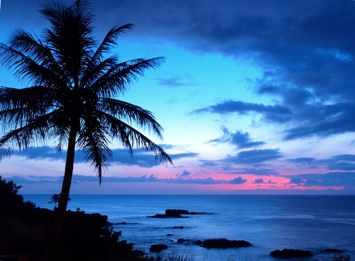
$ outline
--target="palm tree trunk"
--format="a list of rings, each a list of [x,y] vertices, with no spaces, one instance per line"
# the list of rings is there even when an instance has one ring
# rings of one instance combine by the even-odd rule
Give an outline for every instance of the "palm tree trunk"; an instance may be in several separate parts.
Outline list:
[[[43,255],[41,261],[51,261],[55,260],[56,252],[58,245],[65,214],[68,202],[73,172],[74,161],[75,153],[75,149],[76,137],[77,133],[76,128],[72,127],[70,133],[65,167],[65,171],[62,186],[58,207],[55,213],[55,217],[46,247]]]

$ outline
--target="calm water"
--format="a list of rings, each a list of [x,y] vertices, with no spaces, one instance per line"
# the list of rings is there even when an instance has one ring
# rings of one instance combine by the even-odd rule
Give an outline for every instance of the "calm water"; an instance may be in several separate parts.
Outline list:
[[[269,256],[269,252],[277,249],[290,248],[309,250],[313,252],[315,256],[309,260],[329,259],[334,255],[325,252],[325,248],[336,248],[345,250],[344,254],[350,255],[355,261],[355,196],[219,196],[212,195],[204,196],[160,196],[104,195],[72,195],[68,208],[72,210],[79,208],[87,213],[100,213],[108,216],[111,223],[127,222],[125,225],[114,225],[115,229],[122,232],[122,239],[135,244],[135,248],[148,251],[151,244],[158,243],[168,244],[169,248],[164,254],[179,254],[193,257],[195,261],[203,260],[207,261],[246,260],[275,260]],[[175,243],[178,238],[194,240],[201,240],[215,238],[225,238],[233,240],[247,240],[254,246],[247,248],[220,250],[208,250],[187,242],[182,244]],[[146,217],[159,213],[163,213],[167,208],[176,209],[185,209],[190,211],[203,212],[208,214],[191,216],[181,219],[158,219]],[[38,206],[52,209],[54,205],[48,203],[52,195],[24,195],[25,200],[30,200]],[[185,229],[174,229],[173,226],[183,226]]]

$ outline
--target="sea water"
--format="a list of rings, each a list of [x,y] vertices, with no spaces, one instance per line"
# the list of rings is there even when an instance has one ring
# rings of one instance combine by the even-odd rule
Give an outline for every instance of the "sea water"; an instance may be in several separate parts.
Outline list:
[[[263,260],[267,261],[274,260],[270,255],[270,251],[287,248],[309,250],[315,255],[311,258],[306,260],[329,260],[334,254],[325,252],[326,248],[335,248],[344,250],[344,255],[348,255],[355,261],[355,196],[299,196],[281,195],[277,196],[205,195],[182,196],[176,195],[72,195],[67,209],[84,211],[88,213],[100,213],[107,216],[116,231],[122,231],[121,239],[134,244],[134,248],[148,252],[151,244],[167,244],[169,248],[162,252],[161,256],[178,255],[192,258],[196,261],[202,261]],[[233,249],[205,249],[192,243],[197,240],[215,239],[213,238],[225,238],[231,240],[245,240],[251,243],[252,247]],[[163,214],[166,209],[183,209],[193,212],[202,212],[202,215],[189,215],[184,218],[149,218],[156,214]],[[49,203],[51,195],[24,195],[25,200],[30,200],[40,207],[53,209],[54,205]],[[179,238],[187,239],[185,243],[176,243]],[[177,225],[184,228],[173,228]]]

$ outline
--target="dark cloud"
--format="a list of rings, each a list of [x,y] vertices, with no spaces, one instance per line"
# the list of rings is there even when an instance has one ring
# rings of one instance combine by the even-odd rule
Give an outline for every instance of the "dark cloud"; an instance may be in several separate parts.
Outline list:
[[[254,182],[256,184],[260,184],[264,183],[264,181],[261,177],[260,179],[255,179]]]
[[[247,180],[242,178],[243,177],[239,177],[237,178],[236,178],[228,182],[230,184],[243,184],[247,182]]]
[[[290,179],[290,183],[305,186],[339,186],[347,188],[354,188],[355,186],[355,172],[327,172],[329,173],[321,174],[303,174],[291,177]]]
[[[224,162],[228,162],[236,164],[255,164],[277,159],[282,157],[281,153],[280,153],[279,149],[265,149],[261,150],[252,150],[239,152],[236,156],[230,156],[220,161]]]
[[[166,86],[172,88],[182,87],[187,86],[195,86],[199,85],[199,84],[192,80],[190,76],[186,79],[182,77],[172,77],[170,78],[158,78],[157,80],[159,85]]]
[[[175,175],[179,178],[185,178],[189,177],[191,173],[185,170],[180,174]]]
[[[137,166],[146,168],[150,168],[156,166],[161,163],[155,159],[154,155],[149,153],[145,153],[140,150],[133,150],[133,157],[129,154],[128,150],[124,149],[112,149],[113,157],[109,164],[118,164],[130,166]],[[59,153],[56,148],[47,146],[40,147],[31,147],[25,150],[21,151],[13,151],[12,154],[24,157],[28,159],[37,160],[56,160],[65,161],[66,157],[66,152],[67,151],[63,150]],[[171,159],[174,161],[183,158],[187,158],[196,157],[199,155],[196,153],[181,153],[179,154],[170,154]],[[83,163],[87,162],[85,155],[82,150],[77,150],[75,156],[75,163]],[[167,148],[171,148],[168,145]]]
[[[41,160],[45,159],[50,160],[62,160],[64,161],[66,157],[66,151],[59,151],[54,147],[46,146],[42,146],[40,147],[29,147],[28,149],[21,151],[12,151],[12,154],[24,157],[28,159],[37,160]]]
[[[348,155],[338,155],[333,157],[328,160],[328,168],[331,170],[350,171],[352,170],[355,171],[355,155],[350,155],[346,154]]]
[[[233,145],[237,146],[238,149],[242,149],[256,147],[265,144],[265,142],[259,141],[252,141],[250,137],[248,132],[244,133],[240,131],[236,131],[234,134],[230,133],[228,129],[224,127],[222,128],[223,134],[224,135],[220,138],[214,139],[215,140],[211,140],[207,143],[223,143],[227,142]]]
[[[169,155],[173,161],[176,160],[183,158],[194,158],[198,156],[200,154],[196,153],[181,153],[177,154],[169,154]]]
[[[243,102],[241,101],[228,100],[221,102],[211,106],[193,111],[193,113],[205,113],[207,112],[221,114],[226,114],[237,113],[243,115],[251,112],[258,113],[264,116],[265,119],[269,121],[284,122],[290,121],[292,114],[290,109],[286,107],[278,105],[267,105],[251,103]]]
[[[10,179],[13,181],[18,184],[33,184],[52,183],[62,183],[63,178],[61,177],[43,176],[36,176],[30,175],[25,177],[21,176],[14,176]],[[97,178],[96,181],[98,180]]]
[[[183,172],[182,176],[176,178],[164,179],[160,179],[152,174],[148,176],[144,175],[139,177],[117,177],[109,176],[111,177],[103,176],[102,179],[103,183],[113,183],[117,182],[122,183],[150,183],[155,182],[175,184],[198,184],[202,185],[221,184],[226,184],[230,181],[220,180],[216,180],[212,178],[200,178],[196,179],[188,178],[185,174],[189,172]],[[22,184],[55,183],[61,184],[62,180],[62,177],[36,176],[28,176],[26,177],[14,176],[10,179],[16,183],[21,185]],[[76,184],[84,182],[99,182],[98,177],[94,176],[90,176],[80,175],[74,174],[72,183]],[[235,182],[239,182],[243,181],[238,178]],[[240,184],[238,183],[231,183],[234,184]]]
[[[289,159],[288,161],[293,163],[300,164],[306,164],[308,165],[314,162],[315,160],[315,158],[306,158],[300,157],[302,158]]]
[[[290,179],[290,183],[292,184],[296,184],[301,185],[303,181],[304,180],[300,177],[296,176],[295,177],[291,177]]]
[[[290,159],[287,161],[300,165],[305,165],[308,167],[316,168],[323,167],[327,168],[328,170],[335,171],[355,171],[355,155],[347,154],[343,154],[345,155],[337,155],[327,159],[320,159],[316,160],[315,158],[300,158]]]
[[[282,158],[282,156],[278,149],[266,149],[264,150],[257,150],[243,151],[234,156],[227,156],[226,158],[217,160],[200,160],[200,167],[217,170],[219,172],[232,175],[240,174],[245,175],[257,175],[264,176],[279,175],[279,172],[275,168],[271,168],[264,162],[275,160]],[[239,165],[248,165],[248,167],[242,167]]]
[[[239,131],[238,131],[234,134],[232,134],[231,139],[232,144],[233,144],[237,145],[239,149],[243,149],[248,148],[259,146],[264,144],[264,142],[258,141],[251,141],[250,137],[248,132],[243,133]]]
[[[278,175],[279,173],[275,169],[263,168],[255,166],[254,168],[234,168],[232,172],[229,174],[245,174],[260,175],[267,176],[274,175]]]

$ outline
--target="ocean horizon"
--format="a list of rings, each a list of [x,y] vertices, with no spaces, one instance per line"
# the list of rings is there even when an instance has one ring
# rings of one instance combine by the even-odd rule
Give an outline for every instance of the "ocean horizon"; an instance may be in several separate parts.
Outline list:
[[[94,195],[72,194],[68,206],[69,210],[107,215],[115,231],[123,231],[120,239],[134,244],[134,248],[142,250],[149,254],[149,247],[153,244],[168,244],[168,249],[163,251],[160,255],[179,255],[192,258],[197,261],[228,260],[263,260],[267,261],[276,260],[269,255],[272,250],[293,249],[310,250],[314,256],[309,260],[329,260],[335,254],[324,251],[329,248],[342,250],[343,254],[355,259],[355,195],[216,195]],[[214,239],[225,238],[231,240],[244,240],[250,242],[253,246],[237,249],[205,249],[192,242],[199,240]],[[52,195],[46,194],[23,194],[24,199],[33,202],[39,207],[53,209],[54,205],[49,202]],[[199,215],[189,215],[182,218],[150,218],[156,214],[163,214],[166,209],[184,209],[189,211],[203,213]],[[176,242],[181,238],[187,240],[182,243]]]

